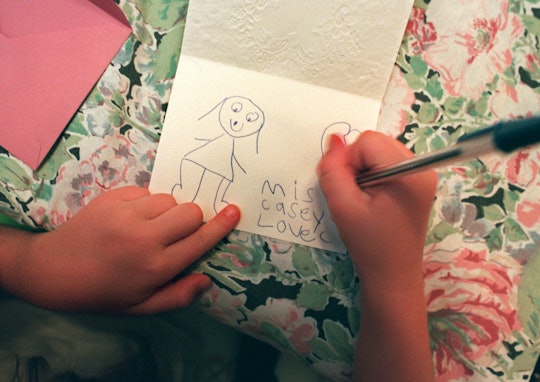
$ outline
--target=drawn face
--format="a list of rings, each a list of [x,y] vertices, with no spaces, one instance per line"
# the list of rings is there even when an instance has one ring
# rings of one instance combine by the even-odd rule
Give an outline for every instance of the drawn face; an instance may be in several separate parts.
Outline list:
[[[233,137],[243,137],[251,135],[258,132],[264,126],[264,114],[260,108],[247,98],[236,96],[225,99],[220,110],[219,118],[221,126],[227,133]]]

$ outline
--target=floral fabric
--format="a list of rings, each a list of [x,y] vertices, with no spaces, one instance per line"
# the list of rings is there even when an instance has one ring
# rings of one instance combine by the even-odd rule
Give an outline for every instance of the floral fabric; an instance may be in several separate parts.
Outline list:
[[[540,327],[540,149],[526,148],[505,157],[492,155],[440,169],[440,181],[425,248],[425,278],[433,359],[438,381],[521,381],[529,377],[539,353]],[[416,0],[384,100],[378,129],[399,138],[418,154],[450,146],[462,135],[503,119],[531,116],[540,113],[540,3],[536,0]],[[181,45],[188,1],[150,0],[119,0],[119,4],[132,25],[133,32],[66,129],[43,166],[34,172],[6,151],[0,151],[0,211],[26,225],[52,230],[59,227],[101,192],[125,185],[148,185]],[[191,270],[209,274],[216,284],[200,301],[201,308],[220,321],[299,356],[330,380],[345,381],[351,379],[355,337],[358,331],[360,313],[358,306],[359,283],[349,257],[236,231]]]

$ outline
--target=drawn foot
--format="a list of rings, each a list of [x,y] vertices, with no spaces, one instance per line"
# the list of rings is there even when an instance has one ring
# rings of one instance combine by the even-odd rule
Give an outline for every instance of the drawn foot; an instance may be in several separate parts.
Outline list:
[[[229,203],[225,201],[221,200],[223,201],[215,201],[214,204],[214,210],[216,214],[228,205],[229,205]]]
[[[182,191],[182,185],[179,183],[173,186],[171,190],[171,195],[176,198],[174,199],[181,200],[180,195]]]

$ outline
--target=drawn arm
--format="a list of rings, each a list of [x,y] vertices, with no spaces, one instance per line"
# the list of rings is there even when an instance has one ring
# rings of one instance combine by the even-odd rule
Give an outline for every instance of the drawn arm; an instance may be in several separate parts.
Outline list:
[[[243,166],[241,165],[233,151],[232,159],[231,157],[233,163],[236,163],[240,169],[241,169],[243,173],[247,173]]]

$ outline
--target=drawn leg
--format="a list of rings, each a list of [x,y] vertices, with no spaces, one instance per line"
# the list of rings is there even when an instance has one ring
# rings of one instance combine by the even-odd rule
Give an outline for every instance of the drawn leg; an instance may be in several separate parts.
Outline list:
[[[217,196],[220,192],[220,187],[223,182],[223,177],[220,175],[210,171],[204,170],[202,177],[199,183],[199,186],[195,195],[192,201],[200,205],[203,209],[208,208],[213,208],[216,213],[221,209],[219,203],[216,207],[216,202]]]
[[[182,159],[180,163],[179,174],[179,182],[172,187],[171,194],[179,201],[186,202],[195,200],[200,188],[204,177],[205,169],[196,163],[188,160]]]
[[[214,202],[214,209],[216,213],[229,204],[225,199],[225,195],[228,189],[232,182],[230,180],[223,178],[221,178],[221,180],[217,188],[216,195]]]

